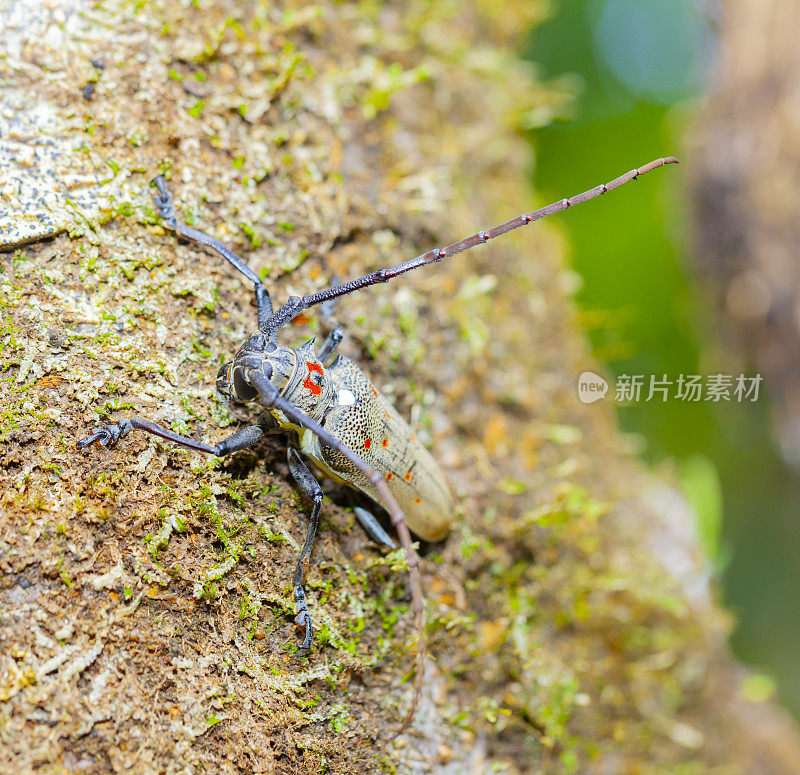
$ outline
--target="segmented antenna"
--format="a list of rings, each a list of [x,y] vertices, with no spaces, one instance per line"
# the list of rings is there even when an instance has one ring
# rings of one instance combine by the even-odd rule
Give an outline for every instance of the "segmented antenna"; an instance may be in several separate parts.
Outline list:
[[[400,275],[422,266],[437,262],[477,246],[515,229],[585,202],[615,189],[651,171],[666,165],[679,163],[676,157],[665,157],[653,161],[641,167],[630,171],[605,184],[600,185],[569,198],[564,199],[532,212],[521,215],[486,231],[482,231],[445,247],[434,249],[392,267],[384,268],[370,274],[302,298],[302,307],[298,304],[297,314],[304,309],[371,285],[386,282]]]

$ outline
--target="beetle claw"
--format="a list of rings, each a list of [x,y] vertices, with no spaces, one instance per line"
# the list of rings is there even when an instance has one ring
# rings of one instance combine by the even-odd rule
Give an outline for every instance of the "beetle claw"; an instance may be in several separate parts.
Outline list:
[[[113,447],[120,438],[126,435],[131,428],[130,422],[124,420],[117,423],[112,423],[96,429],[89,435],[79,440],[76,444],[77,449],[81,450],[89,446],[95,442],[105,447]]]
[[[303,642],[298,649],[306,650],[311,648],[313,634],[311,618],[306,605],[304,598],[297,599],[297,591],[295,592],[296,598],[295,611],[296,615],[294,620],[297,626],[305,628],[305,636]]]
[[[90,445],[96,442],[104,443],[101,440],[104,434],[99,430],[79,440],[76,444],[77,449],[81,450]]]
[[[305,626],[305,636],[302,644],[297,647],[301,650],[307,650],[311,648],[313,635],[312,631],[311,616],[306,612],[297,615],[295,620],[298,626]]]

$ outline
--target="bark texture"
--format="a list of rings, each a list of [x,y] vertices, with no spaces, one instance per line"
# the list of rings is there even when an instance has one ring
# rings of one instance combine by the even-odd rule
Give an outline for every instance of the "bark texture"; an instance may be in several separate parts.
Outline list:
[[[77,454],[73,442],[107,417],[140,414],[206,441],[217,441],[241,418],[213,400],[215,371],[255,325],[251,289],[216,257],[177,243],[156,220],[146,183],[159,169],[170,174],[181,217],[232,245],[266,279],[278,301],[404,258],[530,209],[527,145],[516,132],[560,102],[509,49],[543,9],[536,3],[400,3],[66,2],[0,0],[0,18],[6,19],[0,119],[2,279],[0,446],[0,770],[12,772],[585,772],[788,773],[800,770],[798,730],[771,705],[746,700],[725,644],[727,617],[713,604],[686,503],[625,453],[609,410],[577,402],[576,377],[592,364],[572,306],[557,225],[542,223],[399,282],[344,299],[335,313],[350,332],[343,344],[432,446],[459,493],[458,527],[443,544],[425,548],[423,570],[431,614],[427,686],[412,732],[387,745],[409,696],[410,631],[405,575],[355,527],[346,491],[329,486],[308,585],[318,644],[307,659],[296,656],[289,580],[309,507],[289,484],[280,438],[220,463],[133,434],[112,450]],[[293,344],[322,329],[314,316],[288,332]]]

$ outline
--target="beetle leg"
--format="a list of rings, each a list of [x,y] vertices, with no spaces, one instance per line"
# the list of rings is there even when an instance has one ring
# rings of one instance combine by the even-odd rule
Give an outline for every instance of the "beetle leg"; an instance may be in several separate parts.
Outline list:
[[[318,361],[328,366],[329,360],[341,343],[343,336],[343,330],[341,326],[337,326],[334,330],[329,333],[317,354]]]
[[[293,591],[295,604],[296,622],[299,626],[305,627],[305,637],[300,649],[309,649],[312,642],[312,624],[305,597],[304,585],[319,521],[319,515],[323,497],[323,492],[319,484],[294,447],[288,446],[287,455],[290,472],[297,483],[311,500],[313,505],[305,540],[293,577]]]
[[[401,508],[381,475],[364,461],[356,452],[335,437],[319,423],[285,399],[262,371],[253,368],[245,377],[258,391],[261,405],[268,409],[276,408],[297,425],[307,429],[317,436],[322,442],[338,451],[354,464],[376,489],[396,531],[406,557],[415,625],[418,635],[416,658],[416,673],[411,705],[393,739],[408,729],[414,716],[422,691],[426,651],[426,619],[425,600],[419,568],[419,559],[414,549],[410,533]],[[290,302],[275,314],[276,319],[290,309],[294,302]]]
[[[270,296],[266,287],[258,276],[251,268],[220,241],[200,231],[194,229],[178,221],[174,211],[173,196],[167,189],[165,179],[160,174],[150,182],[157,187],[157,193],[152,196],[157,209],[166,227],[175,231],[177,235],[187,240],[213,249],[253,283],[258,311],[258,325],[262,326],[274,312]]]
[[[377,543],[382,544],[393,550],[396,548],[395,543],[386,532],[372,513],[361,507],[355,506],[353,510],[356,517],[361,526],[372,540]]]
[[[81,450],[95,442],[103,446],[114,446],[119,439],[125,436],[133,429],[143,430],[184,447],[197,451],[215,455],[220,457],[254,445],[264,434],[264,430],[258,425],[246,426],[215,445],[208,445],[175,433],[143,418],[133,417],[129,419],[122,419],[99,428],[76,443],[77,448]]]

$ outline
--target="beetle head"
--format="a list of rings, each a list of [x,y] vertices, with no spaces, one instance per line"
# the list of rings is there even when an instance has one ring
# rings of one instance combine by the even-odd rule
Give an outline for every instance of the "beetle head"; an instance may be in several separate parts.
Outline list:
[[[296,368],[296,357],[292,349],[267,340],[263,333],[257,331],[239,348],[233,361],[225,364],[219,370],[216,381],[217,396],[222,400],[245,404],[258,398],[258,392],[250,383],[247,377],[252,370],[257,370],[263,373],[281,393],[286,388]]]

